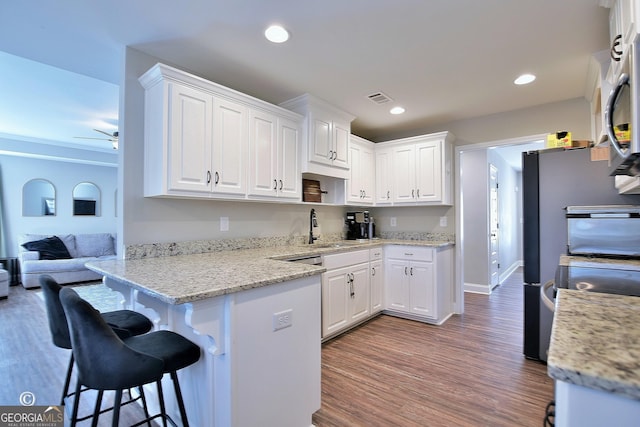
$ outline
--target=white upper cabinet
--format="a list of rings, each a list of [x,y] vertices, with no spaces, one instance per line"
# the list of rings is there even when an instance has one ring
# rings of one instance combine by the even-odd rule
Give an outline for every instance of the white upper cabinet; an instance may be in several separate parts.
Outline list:
[[[385,193],[384,189],[377,192],[377,200],[382,200],[386,195],[395,204],[452,205],[452,150],[451,141],[454,137],[447,132],[436,134],[421,136],[383,143],[376,147],[379,151],[389,149],[391,157],[391,165],[388,180],[391,189]],[[378,163],[382,163],[385,159],[381,158]],[[377,181],[382,181],[381,177],[377,177]]]
[[[280,104],[283,107],[296,112],[305,116],[303,127],[301,158],[301,172],[306,173],[311,173],[344,179],[349,179],[350,160],[349,155],[350,124],[354,117],[318,98],[306,94]]]
[[[352,135],[350,143],[350,156],[351,160],[350,177],[346,182],[347,190],[347,204],[356,205],[373,205],[375,196],[375,182],[376,178],[374,148],[374,144],[356,136]]]
[[[378,205],[392,204],[392,188],[393,184],[392,177],[392,150],[388,148],[380,148],[376,147],[375,154],[375,203]]]
[[[249,196],[253,196],[282,199],[293,199],[300,200],[301,194],[301,185],[298,150],[300,126],[297,122],[280,117],[265,111],[252,110],[250,116],[250,147]]]
[[[268,195],[272,197],[299,198],[301,184],[298,159],[298,143],[302,118],[297,114],[193,75],[162,64],[157,64],[139,78],[145,90],[145,153],[144,194],[148,197],[181,197],[239,199]]]
[[[212,191],[216,193],[242,195],[246,194],[247,149],[248,145],[248,110],[245,105],[225,99],[215,98],[214,103],[213,128],[213,140],[212,149],[213,155],[212,166],[213,184]]]

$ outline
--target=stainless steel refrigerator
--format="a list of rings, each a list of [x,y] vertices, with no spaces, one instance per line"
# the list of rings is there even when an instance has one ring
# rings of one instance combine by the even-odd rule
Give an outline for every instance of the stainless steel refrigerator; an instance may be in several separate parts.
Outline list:
[[[522,186],[523,190],[523,245],[524,269],[524,356],[531,359],[546,361],[553,318],[553,313],[540,301],[540,287],[548,281],[554,279],[560,255],[567,252],[567,225],[565,215],[565,207],[576,205],[638,204],[640,199],[638,195],[619,195],[614,185],[614,178],[609,176],[608,161],[591,161],[589,148],[568,150],[558,149],[523,152]]]

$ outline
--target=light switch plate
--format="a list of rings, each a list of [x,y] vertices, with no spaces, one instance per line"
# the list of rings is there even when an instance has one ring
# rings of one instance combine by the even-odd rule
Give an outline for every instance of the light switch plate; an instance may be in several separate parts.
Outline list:
[[[220,217],[220,231],[229,231],[229,217]]]
[[[442,227],[446,227],[447,225],[447,217],[445,216],[441,216],[440,219],[440,226]]]
[[[397,218],[395,217],[391,217],[390,220],[390,226],[392,227],[396,227],[397,225]]]

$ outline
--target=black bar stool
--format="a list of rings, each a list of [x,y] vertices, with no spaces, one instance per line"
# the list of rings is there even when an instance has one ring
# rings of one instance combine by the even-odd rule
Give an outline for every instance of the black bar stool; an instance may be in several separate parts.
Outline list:
[[[52,277],[48,275],[41,275],[39,280],[44,296],[48,319],[49,327],[54,345],[60,348],[67,349],[72,349],[67,320],[59,298],[59,292],[63,287]],[[142,334],[146,333],[152,329],[153,324],[146,316],[131,310],[116,310],[118,311],[106,312],[101,314],[105,321],[115,330],[117,334],[123,338]],[[64,399],[74,394],[68,393],[74,362],[73,351],[70,357],[61,399],[61,405],[65,404]]]
[[[146,418],[135,425],[139,425],[161,416],[165,427],[167,419],[174,423],[166,414],[161,379],[165,373],[170,373],[173,382],[183,425],[188,426],[187,416],[177,377],[177,371],[198,361],[200,357],[200,347],[178,334],[164,330],[151,332],[147,334],[121,339],[94,308],[71,288],[63,288],[59,294],[68,322],[73,352],[78,372],[77,394],[82,386],[99,391],[94,414],[93,422],[97,424],[102,393],[106,390],[116,390],[112,426],[118,427],[122,390],[137,387],[141,389]],[[160,406],[160,413],[149,417],[142,386],[156,381]],[[75,427],[78,409],[79,399],[75,399],[71,424]]]

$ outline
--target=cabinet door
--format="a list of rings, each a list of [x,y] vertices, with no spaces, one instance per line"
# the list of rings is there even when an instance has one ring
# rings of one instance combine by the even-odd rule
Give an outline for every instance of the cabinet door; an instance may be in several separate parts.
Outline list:
[[[268,196],[274,197],[277,196],[278,183],[277,180],[277,118],[270,114],[258,111],[252,111],[251,116],[249,121],[250,125],[249,146],[250,157],[249,170],[249,195]]]
[[[298,123],[286,119],[280,118],[278,123],[278,128],[277,177],[278,193],[280,197],[286,198],[297,199],[301,199],[301,185],[299,159],[299,149],[300,129]]]
[[[322,277],[322,336],[325,337],[334,333],[347,326],[349,322],[349,307],[350,301],[349,284],[347,274],[349,266],[324,273]]]
[[[360,175],[360,185],[363,191],[362,202],[368,204],[373,204],[375,192],[375,162],[373,149],[366,147],[362,147],[360,154],[360,166],[361,170]]]
[[[169,125],[168,146],[169,157],[168,162],[168,190],[183,190],[209,193],[211,188],[212,130],[212,121],[213,97],[201,91],[174,83],[169,85],[168,116]]]
[[[422,202],[437,202],[442,200],[442,177],[441,142],[432,142],[417,144],[415,149],[416,155],[416,200]]]
[[[309,161],[330,165],[332,162],[333,149],[332,151],[332,122],[330,118],[326,117],[319,113],[314,112],[310,114],[309,127],[310,125],[309,136],[313,139],[310,141],[309,154]]]
[[[412,261],[409,266],[410,298],[410,312],[414,314],[432,318],[435,318],[435,288],[434,267],[432,262],[420,261]]]
[[[370,316],[370,286],[369,263],[365,263],[350,267],[349,275],[350,273],[352,280],[350,292],[350,301],[349,318],[351,324]],[[353,291],[353,295],[351,295],[351,291]]]
[[[349,160],[349,154],[350,124],[344,124],[337,121],[332,123],[332,145],[333,157],[332,166],[342,168],[349,169],[350,165]]]
[[[375,202],[379,204],[384,204],[391,203],[392,177],[391,169],[392,167],[392,153],[389,149],[385,150],[376,151],[375,156]]]
[[[381,260],[376,261],[372,261],[370,265],[370,287],[371,313],[373,314],[379,312],[383,309],[383,295],[384,277],[383,264]]]
[[[248,111],[244,105],[227,100],[216,98],[214,103],[213,156],[213,186],[212,191],[219,193],[232,194],[246,194],[246,154],[248,142]]]
[[[415,155],[414,144],[395,148],[393,152],[393,195],[392,195],[394,202],[411,202],[415,201]]]
[[[404,312],[409,312],[410,308],[409,299],[409,279],[408,272],[409,264],[407,261],[395,259],[389,259],[385,267],[385,274],[386,278],[385,289],[385,294],[386,308]]]
[[[347,182],[347,202],[358,204],[362,201],[361,169],[361,145],[352,143],[349,149],[351,159],[350,178]]]

